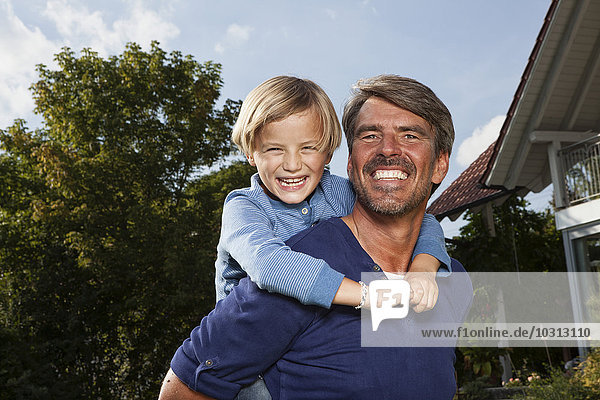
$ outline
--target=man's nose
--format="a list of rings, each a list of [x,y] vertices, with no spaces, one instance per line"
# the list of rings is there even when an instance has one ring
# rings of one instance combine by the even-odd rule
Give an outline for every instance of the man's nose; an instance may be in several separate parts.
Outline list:
[[[298,154],[294,152],[290,152],[285,154],[283,162],[283,168],[284,170],[292,172],[300,170],[302,165],[301,160],[301,156]]]
[[[402,149],[397,137],[395,133],[384,133],[381,140],[379,144],[379,153],[387,157],[393,156],[397,156],[402,154]]]

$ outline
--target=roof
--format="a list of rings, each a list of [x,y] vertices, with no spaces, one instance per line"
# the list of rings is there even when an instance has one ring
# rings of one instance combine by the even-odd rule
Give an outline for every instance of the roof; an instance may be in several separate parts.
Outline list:
[[[581,141],[600,129],[600,0],[553,0],[541,29],[501,130],[482,182],[489,186],[500,186],[510,189],[522,187],[538,193],[551,183],[550,166],[548,160],[548,143],[554,142],[566,144]]]
[[[452,220],[456,220],[465,210],[506,195],[508,192],[501,189],[486,188],[480,183],[494,149],[494,144],[492,144],[464,171],[460,175],[449,187],[445,189],[439,197],[428,207],[427,212],[435,216],[439,221],[448,216]]]
[[[522,193],[539,192],[552,183],[548,158],[548,143],[554,143],[560,146],[583,140],[600,130],[600,0],[552,0],[543,24],[511,104],[497,140],[450,185],[429,207],[428,211],[440,220],[447,216],[454,220],[464,211],[518,190]]]

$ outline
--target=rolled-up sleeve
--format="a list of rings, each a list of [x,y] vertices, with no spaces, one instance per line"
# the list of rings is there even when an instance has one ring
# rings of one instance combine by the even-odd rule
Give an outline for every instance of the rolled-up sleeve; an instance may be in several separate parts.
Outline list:
[[[277,294],[270,294],[260,289],[248,279],[244,278],[224,300],[220,301],[212,312],[202,320],[200,326],[196,327],[176,352],[171,362],[171,368],[178,378],[193,390],[220,399],[234,398],[242,387],[253,382],[257,377],[280,359],[293,343],[299,333],[305,329],[319,311],[316,307],[304,307],[296,300]]]

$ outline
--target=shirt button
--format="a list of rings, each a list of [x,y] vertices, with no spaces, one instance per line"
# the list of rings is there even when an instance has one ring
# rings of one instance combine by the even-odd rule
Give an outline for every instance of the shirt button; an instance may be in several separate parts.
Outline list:
[[[307,209],[306,207],[302,209],[301,212],[303,215],[309,214],[307,213],[309,212],[308,207]]]
[[[210,360],[206,360],[205,363],[205,364],[207,367],[211,367],[213,365],[213,361],[209,359]]]
[[[373,267],[373,271],[378,272],[382,271],[381,270],[381,268],[377,265],[375,264]]]

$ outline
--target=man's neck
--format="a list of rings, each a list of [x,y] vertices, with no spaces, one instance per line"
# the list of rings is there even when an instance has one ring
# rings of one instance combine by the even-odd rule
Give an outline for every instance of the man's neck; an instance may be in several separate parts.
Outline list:
[[[351,214],[342,219],[349,227],[362,247],[385,272],[402,273],[407,271],[411,261],[412,253],[418,237],[423,218],[425,205],[416,209],[405,215],[396,217],[386,216],[381,215],[364,208],[357,202]]]

